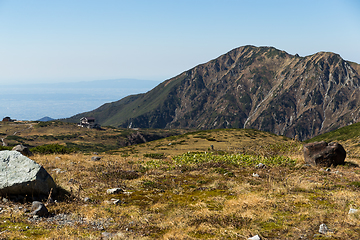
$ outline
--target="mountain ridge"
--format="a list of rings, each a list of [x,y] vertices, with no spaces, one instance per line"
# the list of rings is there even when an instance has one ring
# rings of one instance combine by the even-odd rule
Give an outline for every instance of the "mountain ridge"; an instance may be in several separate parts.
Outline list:
[[[258,47],[247,45],[232,50],[206,63],[200,64],[176,76],[161,83],[147,93],[129,96],[115,102],[105,104],[95,110],[73,116],[69,121],[73,121],[81,116],[91,116],[96,118],[100,124],[121,127],[161,128],[191,128],[200,129],[223,128],[253,128],[304,140],[314,136],[358,121],[359,117],[360,95],[360,79],[358,70],[360,65],[343,60],[338,54],[327,52],[320,52],[304,57],[289,54],[273,47]]]

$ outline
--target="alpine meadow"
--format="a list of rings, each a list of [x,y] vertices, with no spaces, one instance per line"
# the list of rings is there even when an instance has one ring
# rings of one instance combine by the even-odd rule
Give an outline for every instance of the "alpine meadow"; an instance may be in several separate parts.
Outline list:
[[[129,96],[68,118],[48,121],[14,121],[9,117],[0,122],[1,151],[0,188],[0,239],[247,239],[360,239],[360,122],[360,65],[343,59],[337,54],[330,52],[319,52],[309,56],[293,55],[273,47],[258,47],[247,45],[233,50],[217,58],[189,69],[161,83],[148,92]],[[341,164],[322,165],[327,159],[338,157],[331,144],[322,152],[313,154],[314,162],[309,162],[304,156],[304,147],[322,143],[338,142],[345,151]],[[38,175],[33,176],[35,168],[40,169]]]

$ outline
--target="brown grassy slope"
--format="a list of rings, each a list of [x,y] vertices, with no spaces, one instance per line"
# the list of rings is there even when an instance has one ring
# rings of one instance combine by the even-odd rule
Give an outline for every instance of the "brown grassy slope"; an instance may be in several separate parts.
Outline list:
[[[250,154],[273,155],[283,151],[290,153],[288,148],[294,147],[295,145],[299,147],[299,143],[291,139],[266,132],[250,129],[224,129],[218,130],[211,130],[192,132],[182,135],[175,136],[146,143],[122,148],[114,152],[118,152],[125,154],[143,156],[143,154],[163,154],[166,156],[173,156],[188,152],[193,152],[198,151],[202,152],[209,151],[222,151],[230,153],[245,153]],[[295,151],[295,149],[290,149]]]
[[[130,137],[139,133],[149,139],[155,139],[163,137],[185,133],[187,130],[160,130],[142,129],[138,130],[128,129],[119,129],[106,127],[102,127],[102,130],[90,129],[80,127],[75,124],[56,121],[55,121],[41,123],[35,122],[22,122],[18,123],[6,122],[0,122],[0,136],[8,146],[13,146],[18,144],[22,144],[30,147],[34,147],[46,144],[59,144],[82,151],[88,152],[95,151],[101,152],[126,146],[134,143],[137,140]]]

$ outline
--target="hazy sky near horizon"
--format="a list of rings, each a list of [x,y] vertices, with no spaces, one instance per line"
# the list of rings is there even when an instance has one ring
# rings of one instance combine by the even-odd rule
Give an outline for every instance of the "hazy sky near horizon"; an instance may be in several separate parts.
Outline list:
[[[83,81],[109,79],[130,78],[163,81],[197,65],[215,58],[233,49],[244,45],[273,46],[289,53],[304,56],[321,51],[330,51],[340,54],[344,59],[360,63],[360,0],[354,0],[217,0],[183,0],[179,1],[159,0],[101,0],[0,0],[0,84]]]

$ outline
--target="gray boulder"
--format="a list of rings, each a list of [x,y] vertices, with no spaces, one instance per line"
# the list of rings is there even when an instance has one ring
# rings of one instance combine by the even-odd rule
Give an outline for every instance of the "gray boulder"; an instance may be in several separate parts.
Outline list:
[[[343,165],[346,157],[346,152],[344,148],[339,143],[333,142],[329,143],[329,144],[324,141],[320,142],[315,142],[304,145],[303,150],[304,155],[304,159],[307,164],[316,165],[324,167],[330,167],[331,165],[335,166],[339,165]]]
[[[33,154],[29,149],[29,148],[22,145],[18,145],[12,148],[13,151],[17,151],[21,153],[25,156],[29,156],[28,157],[33,155]]]
[[[32,160],[27,157],[16,151],[10,151],[6,150],[4,151],[0,151],[0,195],[30,195],[28,196],[49,195],[51,189],[53,189],[53,194],[56,189],[56,185],[53,179],[47,172],[44,168]]]

